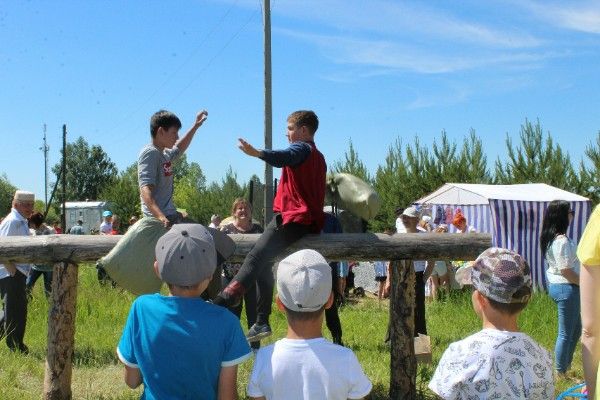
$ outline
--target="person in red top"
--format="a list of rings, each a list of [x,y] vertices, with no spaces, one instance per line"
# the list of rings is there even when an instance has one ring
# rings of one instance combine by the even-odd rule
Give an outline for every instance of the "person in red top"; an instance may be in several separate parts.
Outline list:
[[[282,150],[258,150],[243,139],[239,138],[239,148],[248,155],[259,158],[275,167],[283,168],[273,205],[274,217],[247,256],[237,275],[233,279],[212,302],[229,307],[237,304],[247,289],[256,282],[258,286],[257,317],[256,323],[249,329],[247,336],[249,342],[258,341],[272,333],[269,323],[273,293],[274,279],[271,267],[275,258],[293,243],[309,233],[320,233],[324,223],[323,207],[325,194],[327,165],[323,156],[314,143],[314,135],[318,128],[318,116],[312,111],[301,110],[291,113],[287,120],[287,136],[291,146]]]

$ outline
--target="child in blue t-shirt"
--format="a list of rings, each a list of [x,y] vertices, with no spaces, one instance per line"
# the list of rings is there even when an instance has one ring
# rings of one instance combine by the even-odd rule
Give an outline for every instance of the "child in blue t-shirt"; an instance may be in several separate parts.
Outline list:
[[[251,356],[251,351],[236,317],[226,309],[206,302],[200,298],[201,293],[206,289],[216,267],[218,256],[221,260],[233,243],[227,236],[215,230],[209,230],[198,224],[178,224],[159,239],[155,248],[156,253],[155,272],[169,287],[170,296],[157,294],[139,296],[133,303],[117,349],[118,358],[125,364],[125,383],[133,389],[144,383],[143,399],[188,399],[192,398],[213,399],[237,399],[237,366]]]

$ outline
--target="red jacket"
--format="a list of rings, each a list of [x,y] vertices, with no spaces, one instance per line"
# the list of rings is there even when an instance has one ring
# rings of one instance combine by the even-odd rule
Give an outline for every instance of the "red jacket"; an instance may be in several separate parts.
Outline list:
[[[326,182],[326,165],[324,157],[313,142],[307,142],[311,147],[310,155],[300,164],[296,166],[283,166],[281,176],[278,185],[273,207],[274,212],[282,214],[284,224],[292,222],[311,226],[311,232],[316,233],[321,232],[324,222],[324,215],[323,211]]]

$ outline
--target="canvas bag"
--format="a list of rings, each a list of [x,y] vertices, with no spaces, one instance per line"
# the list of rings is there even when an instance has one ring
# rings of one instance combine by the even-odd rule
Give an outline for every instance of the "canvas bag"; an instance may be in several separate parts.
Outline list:
[[[346,173],[335,173],[327,175],[327,189],[330,200],[336,202],[339,208],[346,210],[359,217],[367,221],[375,217],[379,211],[380,207],[380,199],[374,188],[369,184],[356,176]]]
[[[152,217],[144,217],[132,225],[111,251],[99,261],[109,275],[119,286],[136,295],[159,292],[162,282],[156,275],[154,271],[155,247],[158,240],[167,230],[161,221]]]

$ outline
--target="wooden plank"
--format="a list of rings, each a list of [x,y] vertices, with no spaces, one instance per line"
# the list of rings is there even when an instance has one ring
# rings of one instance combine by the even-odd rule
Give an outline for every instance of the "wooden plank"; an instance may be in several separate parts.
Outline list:
[[[355,260],[360,261],[418,259],[438,259],[457,260],[473,259],[491,245],[491,235],[478,233],[468,234],[440,234],[434,233],[389,235],[373,233],[358,233],[356,234],[332,234],[308,235],[290,247],[282,257],[303,248],[311,248],[320,252],[329,260]],[[117,235],[112,236],[72,235],[46,235],[31,237],[0,237],[0,262],[45,263],[67,262],[78,263],[95,261],[108,253],[123,236]],[[229,235],[236,243],[236,250],[230,261],[241,262],[258,239],[259,234],[247,235]]]

